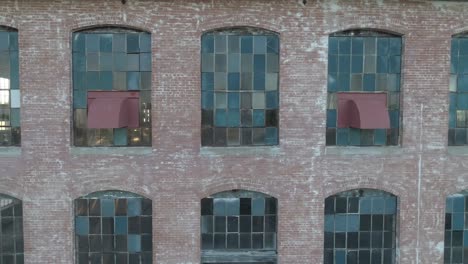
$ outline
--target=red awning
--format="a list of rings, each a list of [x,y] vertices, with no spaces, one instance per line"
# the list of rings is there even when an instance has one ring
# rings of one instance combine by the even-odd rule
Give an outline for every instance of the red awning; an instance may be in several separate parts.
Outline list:
[[[364,129],[386,129],[390,128],[390,124],[389,115],[387,107],[387,93],[373,93],[351,92],[337,93],[338,109],[337,107],[338,116],[337,128],[346,128],[348,127]]]
[[[88,128],[121,128],[126,127],[131,128],[135,128],[139,127],[139,92],[103,91],[88,91]]]

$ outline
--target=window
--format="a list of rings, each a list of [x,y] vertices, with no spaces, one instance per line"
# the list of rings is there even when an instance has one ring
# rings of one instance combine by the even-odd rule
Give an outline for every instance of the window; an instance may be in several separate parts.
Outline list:
[[[468,119],[468,33],[453,36],[451,44],[451,65],[450,88],[449,126],[448,144],[453,146],[456,145],[467,145]]]
[[[0,239],[2,245],[0,249],[0,258],[4,261],[1,263],[20,264],[24,264],[24,258],[23,227],[22,202],[20,200],[1,194],[0,195],[0,212],[1,216],[0,220],[1,228]]]
[[[238,190],[233,190],[219,193],[201,200],[201,233],[202,263],[243,264],[276,264],[277,255],[276,251],[277,221],[277,199],[261,193]]]
[[[21,97],[19,87],[19,67],[18,44],[18,32],[10,28],[0,27],[0,146],[19,146],[21,141],[20,130],[20,107]]]
[[[366,189],[346,191],[326,198],[325,203],[325,222],[324,227],[325,231],[324,246],[324,264],[342,263],[353,264],[391,264],[396,263],[395,259],[396,253],[396,230],[397,204],[396,197],[383,191]]]
[[[446,200],[445,228],[444,251],[444,263],[448,264],[453,263],[466,263],[468,260],[468,245],[467,241],[468,237],[468,191],[464,191],[459,193],[448,196]]]
[[[201,50],[202,118],[202,146],[238,146],[261,145],[278,145],[278,121],[279,99],[278,85],[279,81],[279,39],[277,35],[271,32],[257,29],[246,28],[236,29],[214,31],[204,34],[202,38]]]
[[[125,263],[152,264],[152,200],[131,193],[118,191],[104,191],[98,192],[79,198],[74,201],[75,217],[75,240],[76,264],[89,263],[99,263],[116,264]]]
[[[328,90],[326,132],[326,145],[351,146],[399,145],[400,113],[400,94],[402,41],[401,37],[388,34],[364,30],[352,30],[332,34],[329,39],[328,78]],[[339,121],[360,120],[360,123]],[[370,110],[376,115],[367,115]],[[340,98],[345,101],[340,105]]]
[[[149,33],[119,28],[99,28],[92,30],[81,31],[73,33],[73,112],[74,120],[73,124],[74,146],[151,146],[151,37]]]

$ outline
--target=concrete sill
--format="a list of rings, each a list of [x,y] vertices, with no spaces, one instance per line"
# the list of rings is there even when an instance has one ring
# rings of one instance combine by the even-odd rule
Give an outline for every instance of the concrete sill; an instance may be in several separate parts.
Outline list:
[[[0,147],[0,157],[20,157],[21,155],[21,147],[15,147],[11,146],[13,147]]]
[[[367,155],[371,156],[386,155],[399,155],[403,154],[403,149],[398,146],[389,146],[375,147],[371,146],[367,147],[368,146],[359,147],[349,146],[345,147],[331,146],[327,146],[325,149],[325,155],[336,155],[340,156],[345,155]]]
[[[447,149],[449,155],[460,156],[468,156],[468,146],[448,146]]]
[[[95,155],[116,156],[129,156],[148,155],[152,155],[152,147],[70,147],[70,154],[78,156],[83,155]]]
[[[210,157],[210,156],[214,157],[225,156],[276,156],[281,155],[281,148],[278,146],[245,146],[241,147],[200,147],[200,155]]]

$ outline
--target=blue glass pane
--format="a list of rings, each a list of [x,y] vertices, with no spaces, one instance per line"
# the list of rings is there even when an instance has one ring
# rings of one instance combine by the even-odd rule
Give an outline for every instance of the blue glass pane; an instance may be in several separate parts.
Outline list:
[[[238,53],[234,54],[229,54],[228,57],[228,72],[240,72],[240,54],[236,54]]]
[[[464,226],[464,213],[453,213],[452,216],[452,230],[463,230]]]
[[[213,92],[209,91],[211,92],[202,92],[202,108],[205,109],[213,109],[213,101],[214,96]]]
[[[336,215],[335,216],[335,231],[338,232],[345,232],[346,230],[346,220],[347,218],[345,214],[338,214]]]
[[[390,124],[392,128],[399,128],[399,114],[400,114],[398,110],[394,111],[389,111],[390,119]]]
[[[459,52],[459,43],[458,39],[452,39],[451,44],[451,56],[453,57],[458,56]]]
[[[389,59],[388,68],[388,72],[391,73],[400,73],[401,65],[401,57],[399,56],[390,56]]]
[[[453,200],[453,212],[464,212],[465,210],[465,197],[460,195],[461,196],[454,197]]]
[[[9,49],[9,32],[1,32],[0,30],[0,51],[8,51]]]
[[[73,53],[73,71],[78,71],[82,72],[86,71],[86,57],[84,53]]]
[[[459,55],[462,56],[468,56],[468,38],[464,38],[459,40]]]
[[[144,33],[140,34],[140,52],[151,52],[151,35],[147,33]]]
[[[463,233],[463,246],[466,247],[468,246],[468,232],[466,229]],[[465,258],[467,257],[465,254]]]
[[[240,113],[238,109],[232,110],[230,109],[228,112],[228,126],[231,127],[236,127],[240,126]]]
[[[127,89],[130,90],[140,90],[140,72],[127,72]]]
[[[100,51],[103,52],[112,52],[112,34],[100,34]]]
[[[360,214],[371,214],[372,212],[372,199],[369,197],[362,197],[359,201]]]
[[[266,37],[264,36],[258,36],[254,37],[254,53],[261,54],[267,53],[266,52]]]
[[[355,214],[350,214],[348,215],[347,216],[347,226],[346,231],[349,232],[358,232],[359,230],[360,223],[359,220],[359,215]]]
[[[340,55],[339,58],[339,70],[337,70],[341,73],[349,73],[351,69],[350,64],[350,56],[348,55]]]
[[[112,90],[113,86],[113,72],[110,71],[106,72],[102,71],[104,72],[100,72],[100,80],[99,89],[102,90]]]
[[[228,90],[239,90],[240,88],[240,73],[228,73]]]
[[[366,91],[375,91],[375,74],[364,74],[363,83],[363,90]]]
[[[76,234],[81,235],[88,235],[89,233],[89,218],[87,217],[76,217],[75,220],[75,230]]]
[[[468,56],[460,56],[459,58],[458,69],[458,73],[468,73]]]
[[[228,96],[228,108],[231,109],[239,109],[240,107],[240,95],[237,93],[229,93]]]
[[[337,131],[337,136],[336,141],[337,145],[341,146],[348,145],[349,129],[347,128],[338,128]]]
[[[97,34],[86,34],[86,52],[97,52],[100,50],[99,45],[100,47],[99,35]]]
[[[126,71],[127,69],[127,54],[123,53],[113,53],[113,58],[114,70],[117,71]]]
[[[241,53],[252,53],[253,51],[253,38],[250,36],[242,36],[241,39]]]
[[[348,74],[340,74],[338,77],[338,87],[337,87],[339,91],[349,91],[350,83],[350,75]],[[331,91],[330,89],[329,91]]]
[[[275,90],[274,92],[267,92],[266,95],[266,108],[269,109],[277,109],[278,107],[278,94]]]
[[[113,139],[114,145],[119,146],[123,146],[127,145],[127,129],[125,128],[116,128],[118,129],[114,129],[114,135]]]
[[[214,199],[214,215],[220,216],[224,216],[225,214],[225,200],[223,199]]]
[[[215,126],[222,127],[226,127],[227,125],[227,119],[226,110],[222,109],[217,109],[215,115]]]
[[[468,93],[459,93],[457,96],[457,109],[460,110],[468,110]]]
[[[202,90],[213,90],[214,88],[214,73],[212,72],[208,72],[206,73],[202,73]]]
[[[139,34],[127,34],[127,53],[135,53],[139,52]]]
[[[228,198],[230,199],[225,199],[225,205],[226,215],[228,216],[232,216],[239,215],[240,213],[240,200],[236,198]]]
[[[128,216],[137,216],[141,215],[141,199],[137,198],[131,198],[133,199],[128,199],[128,203],[127,204],[128,208],[127,212]]]
[[[328,76],[328,91],[330,92],[337,91],[338,89],[338,74],[336,73],[329,73]]]
[[[395,214],[396,212],[396,208],[397,204],[396,203],[396,199],[392,197],[386,197],[385,200],[385,214]]]
[[[374,132],[374,144],[377,145],[385,145],[386,143],[386,130],[384,129],[375,129]]]
[[[342,54],[350,54],[351,50],[351,38],[344,37],[340,37],[339,40],[339,53]]]
[[[336,55],[331,55],[331,53],[328,57],[328,72],[330,73],[334,72],[332,73],[338,72],[338,56]]]
[[[128,233],[128,218],[126,217],[117,217],[119,216],[115,217],[115,234],[118,235],[124,235]]]
[[[389,41],[389,55],[401,55],[402,45],[401,38],[390,38]]]
[[[81,33],[74,33],[73,36],[73,51],[80,52],[84,53],[85,51],[85,43],[86,37],[85,39],[85,34]]]
[[[101,206],[102,216],[107,217],[113,217],[114,215],[114,199],[101,199]]]
[[[377,73],[387,73],[388,71],[388,57],[386,56],[377,56]]]
[[[139,67],[140,71],[151,71],[151,53],[140,53],[139,63],[140,63]]]
[[[354,128],[350,128],[349,131],[349,144],[357,146],[361,144],[361,130],[359,129]]]
[[[268,36],[267,39],[267,52],[270,53],[279,53],[279,41],[278,37],[274,36]]]
[[[214,36],[212,35],[204,35],[202,38],[202,53],[214,53]]]
[[[329,110],[331,109],[327,110],[327,122],[326,124],[327,128],[334,128],[336,127],[337,111],[335,109]]]
[[[388,54],[389,46],[389,42],[387,38],[378,38],[377,41],[377,55],[382,56],[384,56]]]
[[[449,128],[456,128],[456,123],[457,119],[456,114],[456,110],[454,109],[450,109],[449,112]]]
[[[334,232],[334,215],[325,215],[324,224],[325,233],[326,232]]]
[[[338,44],[338,38],[334,37],[329,37],[329,46],[328,51],[329,49],[329,54],[337,54],[339,53]]]
[[[256,54],[255,56],[254,54],[254,72],[262,72],[264,73],[266,69],[265,55],[260,55]]]
[[[254,90],[265,90],[265,73],[263,72],[255,72],[254,75]]]
[[[141,250],[141,235],[128,235],[127,240],[128,238],[128,244],[127,249],[128,247],[128,252],[132,253],[135,252],[140,252]]]
[[[260,216],[265,214],[265,207],[264,198],[253,198],[252,201],[252,206],[251,211],[252,209],[252,215],[255,216]]]
[[[112,71],[113,69],[113,60],[112,53],[100,53],[99,60],[99,70],[104,71]]]
[[[335,264],[345,264],[346,262],[346,251],[344,250],[336,250],[335,253]]]
[[[274,145],[278,144],[278,129],[275,127],[267,127],[266,130],[265,139],[265,143],[268,145]]]
[[[453,211],[453,198],[451,197],[447,197],[446,202],[446,213],[452,213]]]
[[[385,210],[385,201],[383,197],[374,197],[372,203],[372,212],[375,214],[383,214]]]
[[[457,86],[457,91],[466,92],[468,92],[468,75],[458,75]]]
[[[10,52],[10,89],[15,90],[15,89],[19,89],[19,61],[18,52],[14,51],[16,52]]]
[[[458,61],[459,57],[457,56],[453,56],[452,54],[451,61],[451,74],[456,74],[458,71]]]
[[[363,39],[358,37],[354,37],[353,39],[352,37],[352,54],[355,55],[362,55],[363,53]]]
[[[450,93],[449,94],[449,109],[452,110],[456,110],[457,100],[457,93],[452,92]]]
[[[256,127],[261,127],[265,126],[265,115],[264,110],[253,110],[253,126]]]
[[[354,73],[362,73],[363,71],[363,56],[352,56],[351,72]]]
[[[87,108],[87,92],[82,90],[74,90],[73,95],[73,105],[74,109],[79,108]]]

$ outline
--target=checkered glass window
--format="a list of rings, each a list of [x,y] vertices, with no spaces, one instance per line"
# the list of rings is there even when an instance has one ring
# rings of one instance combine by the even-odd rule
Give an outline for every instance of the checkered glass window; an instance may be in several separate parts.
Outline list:
[[[18,31],[9,28],[0,27],[0,146],[19,146],[21,141],[20,130],[20,110],[21,98],[19,86],[19,68],[18,45]]]
[[[23,264],[24,262],[23,226],[22,203],[20,200],[4,195],[0,195],[0,226],[1,224],[0,237],[1,244],[0,251],[0,258],[3,262],[0,263],[17,264]]]
[[[74,203],[75,211],[75,240],[76,264],[100,263],[113,264],[152,264],[152,202],[148,199],[128,192],[112,191],[106,191],[92,194],[76,199]]]
[[[468,260],[468,191],[458,193],[448,196],[446,200],[445,229],[444,254],[444,264],[451,264],[466,263]]]
[[[232,29],[206,33],[202,37],[201,51],[202,115],[202,146],[236,146],[259,145],[278,145],[278,121],[279,99],[278,87],[279,79],[279,37],[271,32],[254,29]]]
[[[151,146],[151,37],[149,33],[116,28],[99,28],[92,30],[73,33],[73,118],[74,146]],[[139,110],[139,128],[125,128],[101,129],[87,128],[87,91],[130,91],[139,92],[140,103]]]
[[[468,145],[468,135],[467,137],[468,129],[468,33],[453,37],[451,44],[451,69],[450,84],[449,88],[450,92],[449,119],[449,126],[448,145]]]
[[[398,145],[399,141],[400,117],[400,93],[402,50],[402,37],[370,31],[347,31],[334,34],[329,39],[327,119],[326,144],[344,146],[350,145],[359,146],[388,145]],[[390,129],[368,129],[346,128],[337,128],[337,92],[349,92],[347,91],[358,92],[387,93],[387,105],[390,121]]]
[[[260,193],[244,191],[229,191],[216,194],[201,200],[201,234],[202,256],[202,263],[232,263],[231,261],[235,259],[241,263],[276,263],[277,215],[277,199]]]
[[[391,264],[395,263],[396,248],[396,233],[397,201],[396,197],[388,193],[382,191],[366,189],[359,189],[340,193],[329,197],[325,200],[324,249],[324,264]]]

